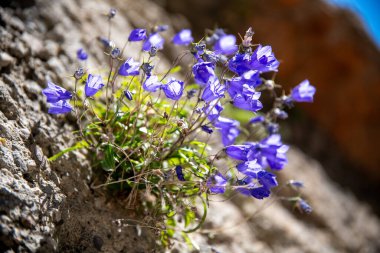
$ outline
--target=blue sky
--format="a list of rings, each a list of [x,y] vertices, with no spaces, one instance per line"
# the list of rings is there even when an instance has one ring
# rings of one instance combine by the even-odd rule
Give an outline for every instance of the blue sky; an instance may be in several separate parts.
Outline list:
[[[367,28],[370,34],[374,39],[380,46],[380,0],[328,0],[330,3],[351,9],[359,15],[363,21]]]

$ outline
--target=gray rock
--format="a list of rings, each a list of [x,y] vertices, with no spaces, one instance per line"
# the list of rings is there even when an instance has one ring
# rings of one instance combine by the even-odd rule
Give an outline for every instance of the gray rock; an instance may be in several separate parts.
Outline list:
[[[0,81],[0,109],[6,117],[10,120],[16,120],[20,114],[21,113],[20,109],[12,98],[11,95],[3,82]]]
[[[12,128],[8,123],[1,122],[0,127],[0,136],[7,139],[12,140],[14,137],[13,133]]]
[[[65,72],[65,68],[61,61],[57,58],[50,58],[48,61],[48,65],[52,71],[54,71],[56,73],[63,73]]]
[[[57,56],[59,51],[59,45],[56,43],[50,40],[46,40],[48,41],[45,41],[45,44],[39,56],[43,59],[48,59],[52,57]]]
[[[43,49],[43,42],[38,38],[26,32],[22,34],[21,38],[24,43],[28,45],[31,51],[32,55],[37,56],[35,55],[39,55]]]
[[[6,67],[14,63],[15,61],[15,59],[11,56],[5,52],[1,52],[0,55],[0,68],[2,67]]]
[[[9,20],[9,25],[19,31],[23,31],[25,30],[25,26],[24,24],[18,17],[14,16],[10,19]]]
[[[24,172],[25,174],[28,170],[27,166],[22,157],[21,153],[18,151],[14,151],[13,154],[14,163],[18,168],[20,172],[24,174]]]
[[[28,160],[26,163],[28,170],[28,171],[32,172],[36,172],[35,171],[37,167],[36,162],[33,160]]]
[[[9,49],[11,54],[18,58],[22,58],[26,56],[29,51],[27,47],[22,42],[18,40],[19,41],[13,42],[15,43],[10,44]]]
[[[11,150],[1,145],[0,146],[0,168],[4,168],[14,172],[18,170],[15,167],[15,165],[14,158],[13,158]]]

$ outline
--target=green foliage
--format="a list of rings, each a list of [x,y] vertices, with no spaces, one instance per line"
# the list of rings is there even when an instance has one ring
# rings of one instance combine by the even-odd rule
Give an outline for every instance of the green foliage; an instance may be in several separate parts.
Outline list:
[[[185,234],[197,230],[204,221],[207,213],[207,190],[206,183],[207,179],[215,170],[207,153],[207,143],[200,138],[193,138],[201,132],[200,123],[206,116],[201,117],[194,121],[193,109],[196,99],[177,102],[173,102],[145,91],[141,88],[143,77],[120,77],[117,83],[114,71],[110,71],[109,79],[103,81],[109,84],[93,99],[88,99],[77,92],[75,105],[77,115],[86,115],[77,121],[81,125],[78,133],[83,139],[71,147],[50,158],[53,161],[67,152],[83,148],[87,148],[93,161],[93,168],[100,180],[107,179],[101,185],[127,199],[127,203],[137,209],[142,208],[153,215],[154,221],[151,225],[165,224],[161,231],[161,242],[164,247],[170,245],[170,240],[177,235],[183,238],[187,244],[191,245],[190,238]],[[175,169],[176,165],[182,167],[185,181],[178,180]],[[197,199],[202,200],[198,203],[203,207],[203,214],[199,220],[197,217]],[[133,101],[126,99],[123,92],[127,88],[133,96]],[[180,66],[176,66],[168,72],[173,73],[181,71]]]
[[[76,143],[72,146],[63,150],[49,158],[48,161],[52,161],[51,162],[56,160],[63,155],[69,152],[89,147],[88,143],[84,140],[82,140]]]

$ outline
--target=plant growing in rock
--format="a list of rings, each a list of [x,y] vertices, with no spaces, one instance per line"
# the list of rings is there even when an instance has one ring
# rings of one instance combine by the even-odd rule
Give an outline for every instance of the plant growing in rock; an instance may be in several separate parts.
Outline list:
[[[268,198],[273,188],[278,185],[275,172],[283,169],[287,162],[286,153],[289,147],[281,142],[278,121],[287,118],[286,108],[292,107],[294,102],[312,102],[315,89],[306,79],[287,94],[273,81],[280,64],[270,47],[252,43],[253,31],[249,28],[239,44],[234,35],[226,34],[222,29],[210,30],[202,40],[195,42],[189,29],[180,30],[170,42],[187,49],[177,59],[170,68],[163,72],[158,72],[159,59],[157,55],[163,48],[165,40],[162,35],[169,27],[157,26],[150,30],[135,29],[129,33],[128,41],[121,48],[117,47],[110,37],[98,37],[109,68],[105,71],[79,68],[73,75],[74,81],[69,91],[49,81],[43,92],[49,104],[49,114],[74,114],[77,121],[79,142],[49,159],[53,161],[65,153],[73,150],[86,148],[93,161],[93,169],[97,176],[94,180],[94,187],[105,186],[110,190],[123,193],[129,206],[135,207],[149,217],[148,225],[159,231],[162,245],[170,246],[170,239],[180,235],[188,241],[187,233],[197,230],[206,219],[209,195],[235,192],[258,199]],[[251,134],[235,119],[227,117],[222,110],[226,107],[247,111],[253,116],[248,125],[254,125],[261,130],[255,135]],[[142,50],[138,59],[128,56],[128,43],[142,43]],[[288,199],[307,212],[311,211],[310,206],[300,197]],[[260,97],[266,92],[274,106],[264,109]],[[83,48],[77,51],[78,60],[82,62],[90,57]],[[186,56],[191,56],[192,62],[187,64],[181,61]],[[183,79],[179,73],[190,73],[193,77]],[[220,145],[210,146],[208,141],[217,139]],[[288,184],[298,189],[302,184],[295,181]],[[110,23],[117,11],[111,10],[108,17]],[[198,211],[200,205],[204,209]]]

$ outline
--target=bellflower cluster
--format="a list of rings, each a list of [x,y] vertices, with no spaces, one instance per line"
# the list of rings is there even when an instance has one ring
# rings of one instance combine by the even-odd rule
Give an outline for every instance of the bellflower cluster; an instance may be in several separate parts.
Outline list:
[[[244,37],[243,43],[237,52],[236,40],[233,36],[225,34],[223,30],[217,29],[213,34],[206,38],[206,44],[212,44],[215,52],[209,53],[203,43],[199,43],[193,47],[192,51],[197,62],[193,67],[194,80],[203,90],[201,98],[206,102],[203,110],[211,124],[220,131],[227,156],[242,161],[236,167],[238,172],[243,175],[243,179],[237,181],[232,188],[245,195],[249,195],[261,199],[269,196],[271,189],[277,185],[276,176],[265,169],[278,170],[283,169],[287,162],[286,153],[289,147],[281,142],[281,136],[277,134],[279,126],[275,119],[286,119],[289,115],[282,109],[293,102],[311,102],[316,89],[306,80],[292,90],[291,94],[277,99],[273,108],[267,116],[259,115],[251,119],[250,124],[262,124],[266,129],[268,133],[267,137],[258,142],[249,142],[238,145],[234,144],[240,133],[238,121],[219,116],[223,108],[219,101],[228,94],[232,104],[237,108],[253,112],[258,112],[264,107],[260,100],[261,92],[267,90],[272,93],[276,84],[271,80],[265,80],[260,74],[270,72],[278,72],[279,62],[274,55],[270,46],[258,45],[252,53],[251,46],[253,32],[250,27]],[[227,62],[223,62],[232,73],[232,77],[220,80],[216,73],[217,60],[234,53]],[[219,180],[224,175],[217,173],[218,182],[224,182],[216,188],[210,188],[210,192],[217,193],[222,192],[219,187],[228,187],[227,180]],[[209,128],[202,127],[203,131],[211,133]],[[212,54],[215,61],[207,61]]]
[[[182,29],[172,37],[171,43],[190,49],[183,52],[193,56],[190,62],[184,62],[186,57],[181,58],[166,71],[156,71],[161,59],[156,54],[165,47],[163,34],[171,28],[165,25],[158,25],[151,29],[137,28],[126,34],[127,43],[121,48],[109,37],[97,36],[106,58],[104,62],[109,63],[107,73],[81,67],[74,72],[73,85],[67,90],[51,82],[47,82],[47,88],[43,90],[49,104],[49,114],[65,114],[74,111],[77,118],[80,141],[50,159],[52,161],[70,151],[81,148],[87,148],[90,154],[96,160],[93,166],[100,176],[95,181],[108,180],[99,186],[122,192],[130,206],[140,206],[148,213],[156,213],[166,226],[161,232],[162,245],[169,246],[168,240],[177,232],[173,227],[182,226],[184,232],[190,224],[196,224],[195,201],[198,197],[204,205],[204,217],[207,212],[207,200],[211,194],[225,194],[232,191],[258,199],[268,198],[278,183],[275,175],[287,165],[286,153],[289,147],[282,142],[278,121],[288,118],[287,110],[296,102],[312,102],[316,90],[306,79],[286,94],[270,75],[279,70],[279,63],[270,46],[252,45],[253,31],[250,27],[239,44],[235,35],[225,33],[223,29],[216,29],[195,43],[190,29]],[[250,119],[249,124],[262,128],[265,136],[253,136],[235,116],[237,110]],[[127,55],[129,42],[142,47],[140,57]],[[268,93],[273,100],[273,107],[263,109],[265,104],[260,101],[263,93]],[[80,65],[90,56],[82,48],[76,53]],[[297,200],[296,205],[305,212],[310,212],[311,208],[305,201]],[[301,183],[295,181],[288,184],[299,191]],[[108,22],[117,14],[113,8],[107,16]],[[227,159],[217,168],[214,162],[219,158]],[[210,148],[209,139],[221,143]],[[187,73],[193,74],[191,78],[181,78]],[[214,152],[217,146],[223,147],[219,152]],[[185,224],[179,225],[177,220],[184,220]],[[174,219],[180,215],[183,219]],[[194,230],[200,226],[194,225]]]

